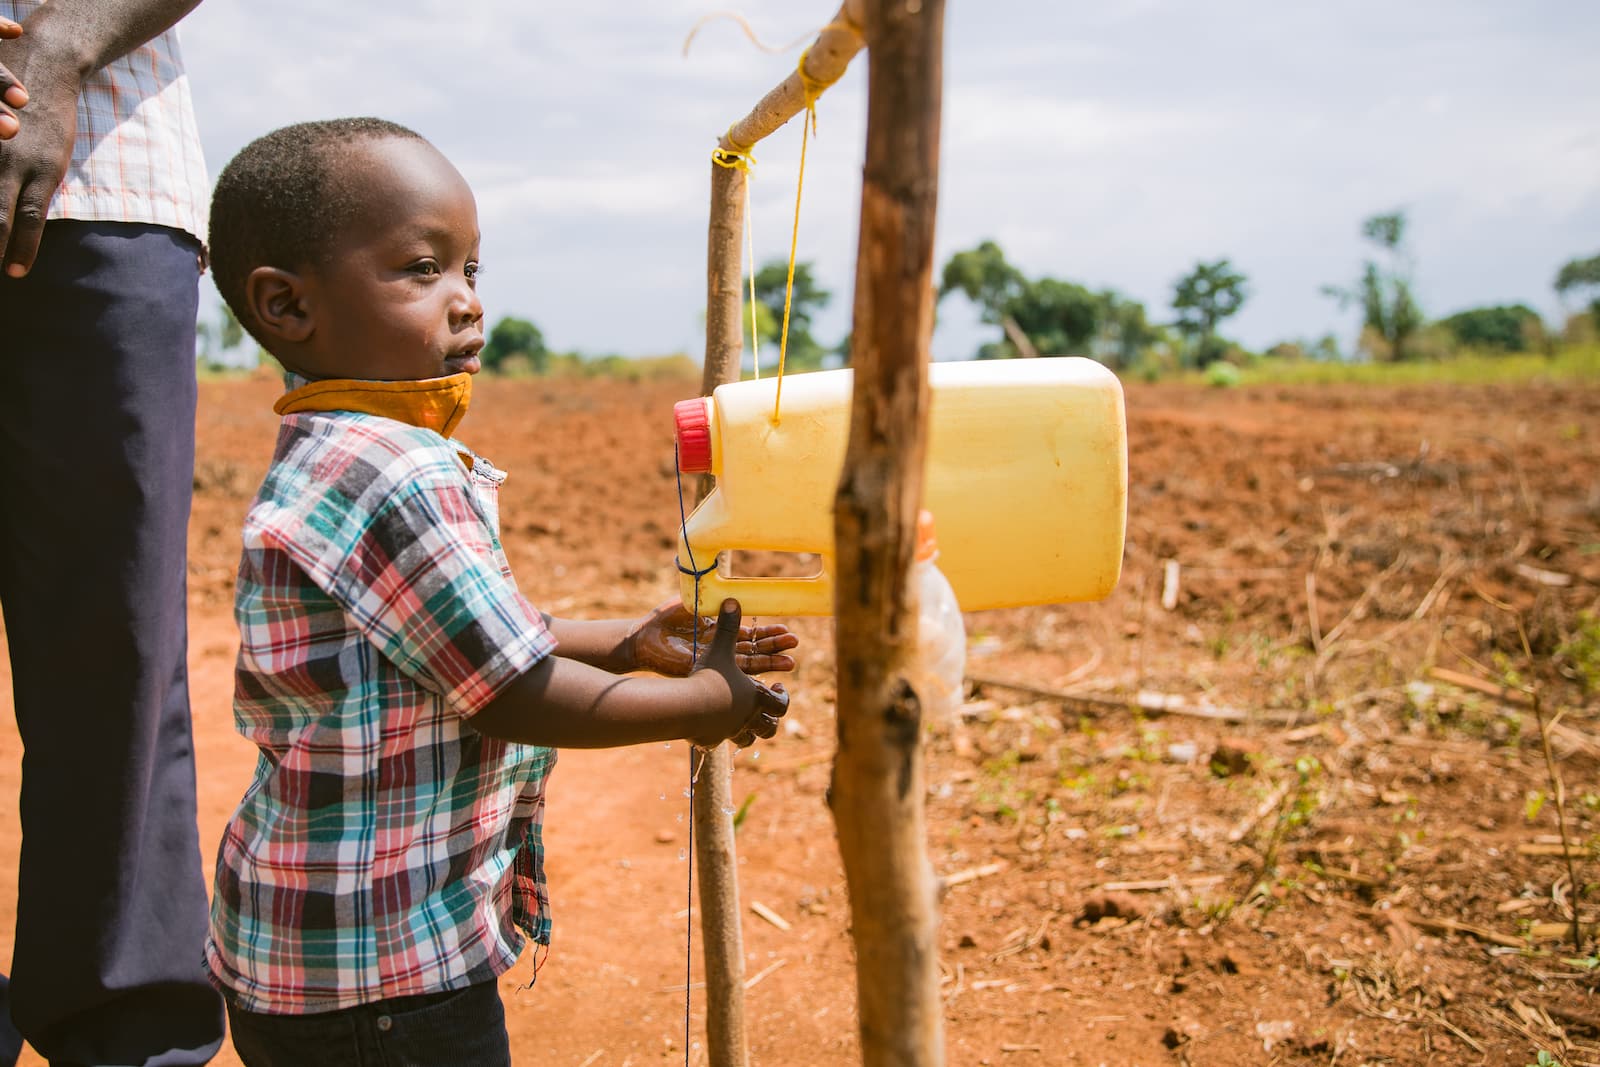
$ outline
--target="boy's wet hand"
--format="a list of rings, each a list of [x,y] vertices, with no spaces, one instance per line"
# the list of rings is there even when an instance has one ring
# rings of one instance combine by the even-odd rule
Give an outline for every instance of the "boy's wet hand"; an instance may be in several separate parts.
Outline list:
[[[669,676],[686,676],[693,668],[693,652],[697,635],[704,655],[718,620],[702,617],[696,625],[695,615],[676,598],[662,604],[637,624],[627,638],[627,657],[632,669],[642,669]],[[739,625],[734,646],[734,661],[739,670],[747,674],[794,670],[795,661],[787,652],[798,645],[798,638],[780,623],[755,627]]]
[[[740,609],[737,600],[727,599],[722,604],[710,645],[696,674],[713,676],[721,683],[722,693],[719,702],[727,701],[716,715],[721,727],[707,727],[716,730],[715,744],[727,737],[743,748],[759,738],[770,738],[776,734],[780,720],[788,710],[789,696],[780,684],[769,688],[750,678],[739,670],[736,659],[740,633]]]
[[[777,732],[780,721],[788,709],[789,695],[780,682],[769,688],[759,683],[755,683],[759,689],[757,710],[738,732],[730,740],[738,747],[748,747],[758,739],[771,739]]]

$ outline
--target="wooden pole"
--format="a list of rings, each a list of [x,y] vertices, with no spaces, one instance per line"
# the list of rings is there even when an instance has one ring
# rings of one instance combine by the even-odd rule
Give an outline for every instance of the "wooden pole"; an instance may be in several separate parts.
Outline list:
[[[706,1035],[709,1067],[747,1067],[749,1061],[743,995],[744,969],[734,834],[731,816],[731,750],[725,744],[705,754],[693,789],[692,814],[706,989]],[[712,205],[708,250],[707,336],[701,393],[708,396],[718,385],[739,380],[741,345],[741,236],[746,202],[744,176],[738,170],[712,164]],[[702,499],[710,491],[710,480],[702,477],[697,496]],[[716,605],[701,605],[701,612],[716,611]],[[700,760],[700,754],[691,748],[691,762]]]
[[[871,1067],[941,1067],[944,1061],[938,962],[936,890],[926,848],[921,707],[904,670],[917,636],[908,583],[922,492],[928,400],[927,372],[934,315],[934,238],[941,105],[943,0],[870,0],[866,22],[869,62],[868,118],[852,339],[855,372],[850,436],[835,502],[838,744],[830,796],[848,883],[855,948],[863,1063]]]
[[[731,752],[725,744],[706,756],[693,792],[692,812],[706,986],[708,1067],[749,1067],[744,1005],[744,969],[734,834],[731,816]],[[708,396],[717,386],[739,380],[742,345],[742,238],[747,187],[741,171],[712,163],[707,267],[706,348],[701,393]],[[723,150],[743,154],[805,108],[805,86],[797,71],[769,92],[745,118],[733,124],[718,143]],[[827,85],[838,79],[861,46],[862,0],[847,0],[805,56],[806,74],[814,84]],[[710,489],[709,479],[701,478],[697,496],[703,498]]]
[[[731,816],[731,751],[723,744],[706,756],[693,792],[692,811],[706,986],[708,1067],[749,1067],[744,1005],[744,969],[734,833]],[[701,393],[708,396],[717,386],[739,380],[742,345],[742,232],[747,204],[745,175],[736,169],[712,163],[707,268],[706,346]],[[806,108],[805,85],[797,70],[767,94],[745,118],[733,124],[718,142],[722,150],[743,155]],[[827,85],[837,80],[862,46],[863,0],[846,0],[804,57],[806,75],[814,85]],[[702,498],[710,491],[710,480],[701,478],[697,495]]]

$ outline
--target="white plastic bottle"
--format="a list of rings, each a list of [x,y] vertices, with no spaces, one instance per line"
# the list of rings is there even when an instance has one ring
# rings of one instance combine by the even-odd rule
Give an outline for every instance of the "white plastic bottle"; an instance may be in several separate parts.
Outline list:
[[[932,514],[924,510],[919,514],[917,547],[911,577],[911,592],[917,613],[917,633],[916,648],[908,668],[908,678],[921,703],[925,721],[953,721],[964,701],[964,678],[966,655],[966,635],[962,613],[952,586],[936,565],[938,553]]]

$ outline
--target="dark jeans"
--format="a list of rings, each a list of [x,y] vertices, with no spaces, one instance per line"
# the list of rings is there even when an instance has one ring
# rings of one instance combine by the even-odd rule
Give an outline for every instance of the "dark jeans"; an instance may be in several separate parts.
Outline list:
[[[399,998],[338,1011],[308,1015],[270,1015],[245,1011],[230,1003],[228,1010],[233,1047],[246,1067],[512,1067],[503,1006],[494,980],[443,993]]]
[[[192,1065],[206,1062],[221,1045],[223,1004],[206,980],[202,960],[207,914],[196,823],[195,777],[186,668],[186,534],[193,479],[198,243],[178,230],[146,225],[55,221],[47,223],[34,270],[23,280],[0,276],[0,594],[12,662],[15,711],[23,746],[20,816],[23,831],[13,970],[8,986],[0,982],[0,1032],[0,1056],[17,1031],[54,1064]]]

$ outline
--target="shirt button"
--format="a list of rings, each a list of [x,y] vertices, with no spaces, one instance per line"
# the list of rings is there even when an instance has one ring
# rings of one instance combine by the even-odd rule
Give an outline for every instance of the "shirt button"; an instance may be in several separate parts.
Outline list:
[[[392,1030],[393,1026],[393,1022],[391,1017],[387,1015],[380,1015],[376,1021],[377,1029],[382,1032],[388,1032]]]

